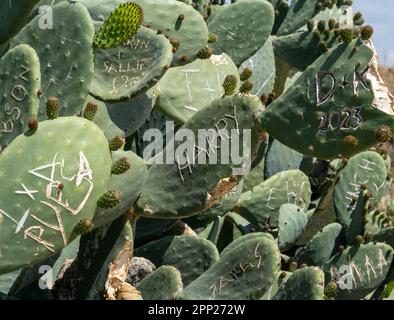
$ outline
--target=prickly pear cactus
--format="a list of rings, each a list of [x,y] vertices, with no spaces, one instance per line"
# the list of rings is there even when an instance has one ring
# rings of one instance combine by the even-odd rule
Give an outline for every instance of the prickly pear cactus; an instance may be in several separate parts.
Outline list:
[[[84,119],[73,117],[67,117],[40,123],[37,132],[20,135],[0,156],[2,178],[8,186],[1,195],[0,202],[1,221],[0,226],[0,246],[2,254],[0,265],[0,273],[5,273],[33,263],[46,258],[59,251],[71,241],[70,237],[73,230],[79,222],[93,217],[98,199],[107,189],[110,175],[111,159],[107,140],[97,126]],[[27,159],[21,150],[29,150],[29,158]]]
[[[176,267],[181,274],[183,283],[186,286],[197,278],[210,267],[219,260],[219,254],[216,247],[211,242],[199,237],[191,236],[178,236],[174,237],[166,237],[149,243],[136,249],[135,255],[146,258],[154,263],[156,267],[164,265],[168,265]]]
[[[254,54],[267,40],[271,32],[274,22],[274,11],[272,6],[268,1],[262,0],[243,0],[225,7],[212,17],[208,23],[208,27],[210,34],[217,34],[219,40],[212,44],[214,51],[219,54],[224,52],[231,56],[236,65],[239,65]]]
[[[94,96],[105,101],[116,101],[128,99],[142,92],[147,90],[157,82],[171,63],[173,55],[171,43],[162,35],[157,34],[154,30],[143,27],[137,33],[117,46],[110,48],[97,48],[94,53],[95,67],[95,71],[90,89],[90,93]]]
[[[393,251],[392,247],[383,243],[374,242],[376,243],[359,244],[348,248],[344,251],[336,255],[322,267],[326,275],[326,282],[332,282],[337,283],[338,287],[336,294],[336,299],[361,299],[383,284],[390,268],[393,258]]]
[[[144,300],[171,300],[175,299],[178,294],[183,291],[183,287],[182,278],[180,273],[175,267],[169,266],[162,266],[156,270],[145,278],[137,285],[137,289],[141,291]]]
[[[0,5],[0,17],[1,23],[0,40],[0,44],[6,42],[20,30],[26,22],[29,15],[32,10],[36,4],[40,0],[35,0],[19,1],[12,0],[8,1],[2,1]]]
[[[325,53],[306,69],[290,88],[273,103],[269,107],[261,119],[262,125],[272,136],[288,146],[304,154],[324,159],[333,159],[339,156],[350,156],[366,149],[385,139],[379,134],[385,126],[392,126],[393,118],[378,109],[374,104],[374,92],[366,74],[374,54],[372,49],[358,39],[348,43],[342,43]],[[290,128],[295,135],[288,135],[282,128]]]
[[[1,88],[3,94],[0,97],[0,104],[3,109],[0,120],[0,150],[2,150],[16,137],[27,129],[29,120],[36,118],[38,112],[39,104],[38,91],[41,87],[40,62],[36,52],[30,46],[22,44],[16,47],[5,54],[0,60],[0,70],[2,87]]]
[[[274,282],[279,271],[280,259],[280,254],[274,242],[264,237],[244,241],[221,257],[221,259],[197,279],[187,286],[178,298],[183,299],[193,299],[197,300],[206,299],[214,300],[221,299],[256,299],[262,296]]]
[[[61,107],[60,114],[66,116],[73,115],[80,111],[87,96],[93,73],[93,53],[92,44],[94,33],[94,27],[88,11],[81,3],[65,1],[55,5],[51,8],[52,22],[53,22],[52,29],[42,28],[40,20],[47,12],[42,13],[31,20],[13,39],[11,43],[11,48],[21,44],[27,44],[35,49],[40,60],[41,68],[42,90],[40,98],[40,108],[38,116],[40,120],[46,119],[45,112],[45,105],[48,98],[54,96],[58,97],[61,102]],[[68,23],[75,20],[77,23]]]
[[[183,57],[185,56],[194,61],[199,50],[207,45],[208,41],[208,29],[202,16],[190,5],[174,0],[136,0],[135,2],[141,6],[144,14],[143,21],[145,25],[150,27],[158,32],[169,36],[170,40],[174,43],[174,48],[175,55],[174,56],[173,65],[185,64]],[[109,1],[101,0],[88,0],[83,3],[88,9],[94,21],[101,21],[105,18],[109,17],[112,11],[120,4],[125,2],[122,0]]]
[[[335,187],[334,194],[334,199],[338,220],[344,225],[348,227],[350,226],[352,220],[353,212],[356,206],[356,201],[359,196],[360,191],[364,189],[370,191],[369,201],[373,202],[373,206],[376,206],[382,196],[387,176],[387,170],[382,157],[375,152],[368,152],[359,153],[359,154],[351,158],[346,166],[339,174],[339,180]]]
[[[168,156],[173,164],[154,164],[148,172],[147,180],[136,206],[136,212],[141,215],[159,218],[180,218],[195,215],[210,208],[237,184],[237,177],[244,172],[250,158],[237,164],[231,160],[219,157],[217,151],[220,147],[217,141],[221,142],[237,141],[237,147],[241,148],[238,155],[249,151],[253,155],[260,142],[257,121],[261,106],[260,101],[254,97],[244,96],[235,96],[216,100],[207,108],[197,113],[184,125],[179,133],[184,129],[182,135],[194,139],[190,132],[202,136],[202,140],[216,142],[209,144],[205,143],[205,148],[200,145],[198,154],[195,150],[197,141],[193,142],[183,153],[180,160],[181,154],[174,152],[175,148],[182,146],[179,142],[181,138],[175,136],[164,152],[159,154],[162,163]],[[245,134],[250,135],[251,145],[247,146],[242,142]],[[199,157],[205,159],[205,164],[196,161]],[[203,129],[216,128],[212,134]],[[212,160],[216,156],[216,164],[210,164]],[[212,171],[212,175],[207,173]]]
[[[298,170],[284,171],[273,176],[252,189],[241,196],[236,206],[235,210],[247,219],[260,230],[263,230],[268,223],[273,226],[278,226],[279,220],[279,210],[282,205],[288,203],[293,204],[305,210],[309,205],[311,195],[310,184],[307,176]]]
[[[282,287],[280,287],[277,293],[273,298],[273,300],[323,300],[324,296],[324,272],[317,267],[309,267],[297,270],[290,276]]]
[[[39,0],[0,0],[0,93],[0,255],[0,300],[26,299],[43,300],[242,300],[392,300],[394,236],[392,169],[394,126],[394,97],[379,74],[378,53],[374,46],[374,31],[360,12],[353,11],[352,0]]]
[[[192,117],[199,111],[210,105],[215,99],[220,98],[224,95],[225,91],[223,87],[223,83],[227,75],[236,75],[237,83],[235,90],[239,87],[239,78],[237,68],[229,56],[225,54],[213,55],[207,59],[199,59],[189,64],[170,69],[156,87],[159,96],[157,104],[161,111],[166,114],[171,118],[182,124]]]

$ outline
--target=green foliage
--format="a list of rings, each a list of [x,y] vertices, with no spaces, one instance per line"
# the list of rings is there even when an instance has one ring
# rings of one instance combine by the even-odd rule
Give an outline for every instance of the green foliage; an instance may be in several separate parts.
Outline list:
[[[351,0],[242,0],[228,2],[216,0],[66,0],[3,0],[0,9],[0,300],[26,299],[149,300],[201,299],[320,300],[393,299],[393,211],[391,163],[394,121],[393,100],[377,70],[377,53],[372,43],[374,28],[365,24],[363,13],[353,11]],[[47,289],[40,289],[47,278]]]

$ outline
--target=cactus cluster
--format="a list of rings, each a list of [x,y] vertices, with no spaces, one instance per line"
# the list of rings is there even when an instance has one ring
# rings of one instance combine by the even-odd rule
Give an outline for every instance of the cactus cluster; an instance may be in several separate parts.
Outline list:
[[[377,70],[377,55],[372,42],[374,29],[365,23],[362,13],[352,11],[352,0],[246,0],[230,2],[207,0],[83,0],[2,1],[0,5],[0,151],[0,299],[192,300],[241,299],[278,300],[393,299],[394,211],[392,195],[391,158],[394,121],[393,99]],[[42,286],[42,267],[54,274],[54,282]]]

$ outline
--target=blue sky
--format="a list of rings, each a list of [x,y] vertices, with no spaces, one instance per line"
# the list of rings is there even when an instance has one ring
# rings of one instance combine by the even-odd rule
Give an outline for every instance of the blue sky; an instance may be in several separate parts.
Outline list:
[[[353,8],[355,12],[358,11],[362,12],[367,23],[373,26],[375,31],[373,39],[374,43],[378,50],[380,62],[389,66],[394,66],[394,0],[353,0]]]

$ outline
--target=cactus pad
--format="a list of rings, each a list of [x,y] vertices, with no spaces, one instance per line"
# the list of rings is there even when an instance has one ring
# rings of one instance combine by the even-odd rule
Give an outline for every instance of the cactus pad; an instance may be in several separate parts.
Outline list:
[[[0,205],[0,247],[2,254],[0,265],[0,274],[40,261],[57,252],[69,243],[71,233],[76,225],[84,218],[92,218],[95,212],[97,200],[106,191],[110,176],[111,158],[107,147],[108,142],[97,126],[82,118],[68,117],[41,123],[37,132],[32,135],[20,135],[0,156],[1,177],[9,187],[1,194]],[[29,150],[29,159],[19,150]]]

